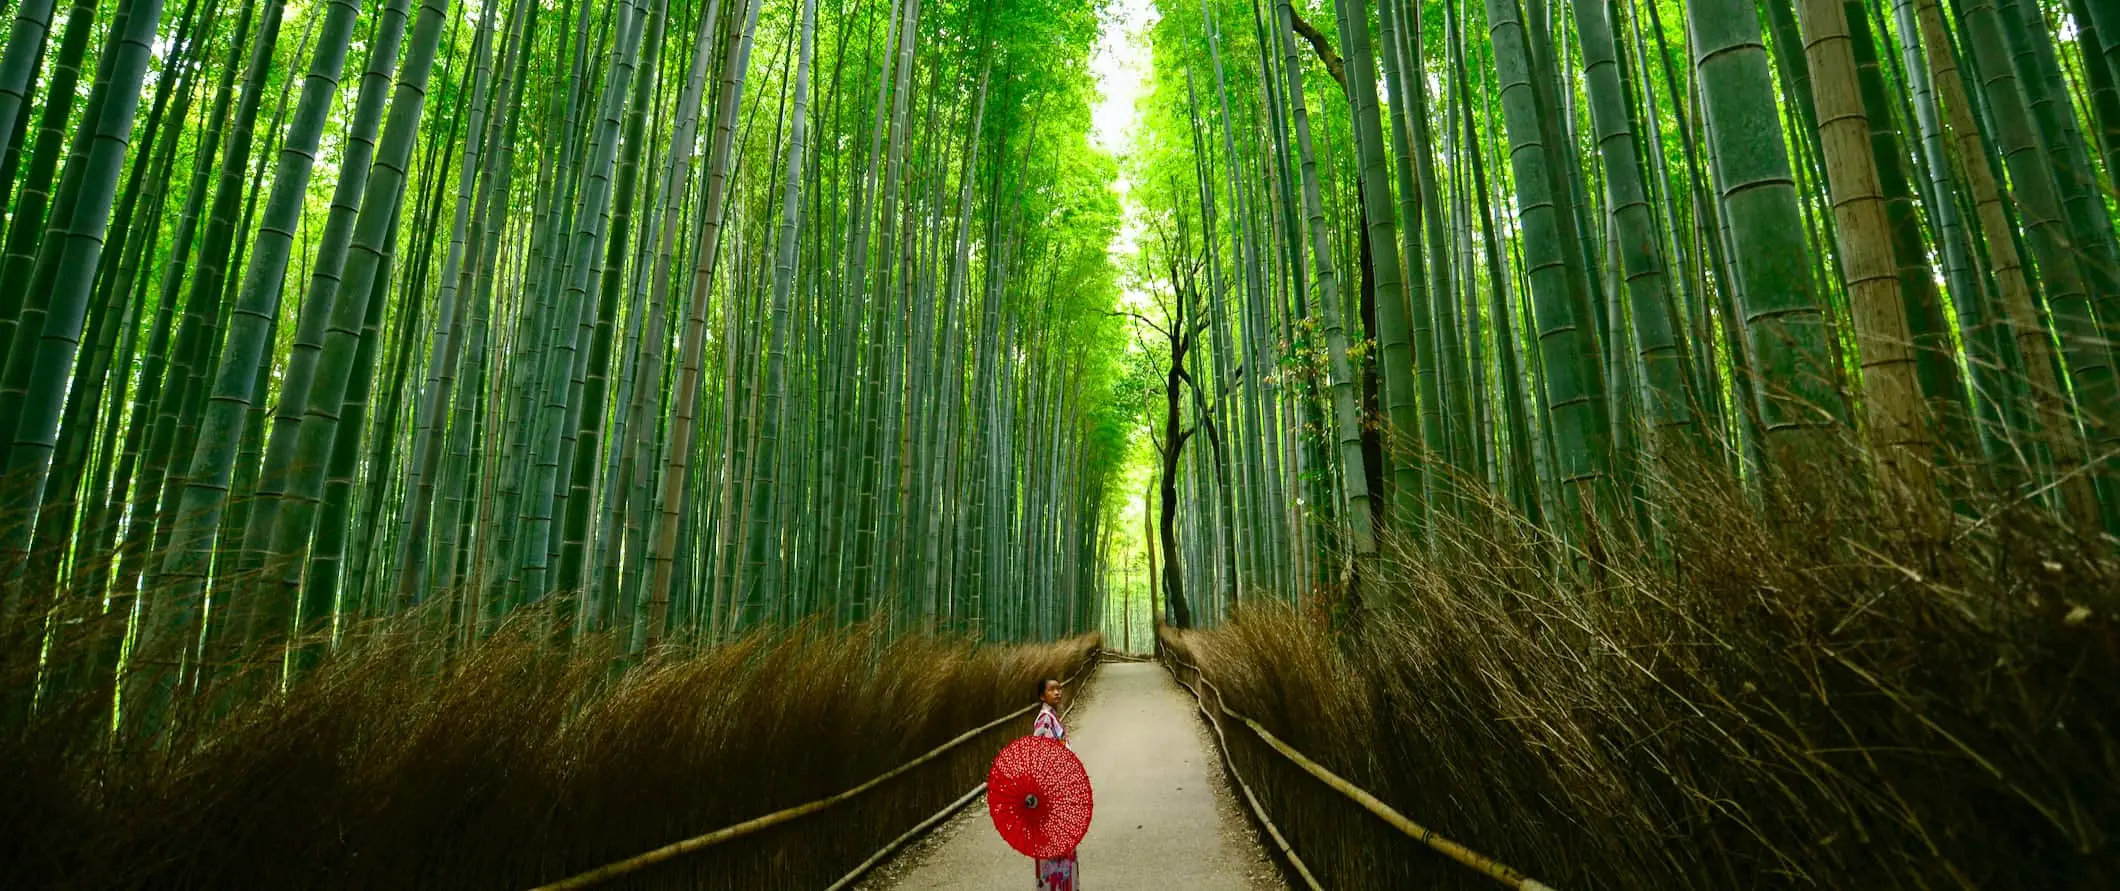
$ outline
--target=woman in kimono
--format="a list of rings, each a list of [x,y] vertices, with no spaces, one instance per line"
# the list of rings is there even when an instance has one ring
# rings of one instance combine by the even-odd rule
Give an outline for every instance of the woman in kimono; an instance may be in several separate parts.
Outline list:
[[[1061,682],[1056,679],[1043,679],[1038,683],[1041,705],[1034,723],[1033,735],[1058,740],[1065,744],[1066,732],[1060,720],[1058,710],[1063,695]],[[1074,850],[1069,852],[1059,858],[1035,860],[1036,891],[1081,891],[1077,881],[1077,862]]]

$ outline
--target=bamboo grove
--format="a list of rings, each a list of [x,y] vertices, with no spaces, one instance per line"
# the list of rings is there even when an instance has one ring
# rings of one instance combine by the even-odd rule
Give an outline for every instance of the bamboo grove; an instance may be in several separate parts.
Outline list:
[[[8,659],[32,664],[33,696],[116,696],[121,719],[150,727],[186,696],[283,684],[364,624],[411,613],[468,642],[521,615],[552,636],[710,642],[810,618],[1023,640],[1079,632],[1100,622],[1139,419],[1155,455],[1146,549],[1169,622],[1201,625],[1261,592],[1336,608],[1387,600],[1386,555],[1492,503],[1542,528],[1584,567],[1623,543],[1656,542],[1655,487],[1683,472],[1742,479],[1768,511],[1791,510],[1842,456],[1914,536],[1944,541],[1990,491],[2052,511],[2088,534],[2120,531],[2120,391],[2111,346],[2119,299],[2120,7],[2094,0],[1174,0],[1158,8],[1141,130],[1123,164],[1090,147],[1091,55],[1103,4],[900,0],[74,0],[13,0],[0,69],[0,435],[0,596]]]
[[[121,723],[153,728],[190,696],[275,688],[367,623],[416,613],[446,640],[472,641],[520,613],[555,641],[610,633],[635,650],[666,640],[715,641],[812,618],[1015,640],[1066,636],[1094,624],[1094,549],[1125,435],[1109,341],[1123,343],[1105,251],[1118,222],[1111,160],[1088,145],[1094,8],[1069,2],[953,3],[936,0],[180,0],[17,0],[0,73],[7,234],[0,297],[0,413],[6,427],[0,526],[9,658],[32,659],[40,699],[116,695]]]
[[[2087,535],[2120,531],[2112,332],[2120,313],[2114,198],[2120,154],[2120,6],[2095,0],[1329,0],[1194,0],[1163,4],[1152,34],[1155,74],[1130,175],[1140,183],[1145,249],[1131,274],[1154,295],[1141,317],[1153,344],[1143,375],[1159,457],[1161,585],[1178,624],[1264,591],[1311,597],[1329,611],[1391,598],[1378,573],[1393,541],[1419,548],[1444,520],[1495,506],[1539,526],[1582,568],[1618,547],[1656,546],[1655,487],[1691,473],[1739,479],[1765,510],[1813,523],[1804,487],[1858,478],[1905,521],[1898,534],[1946,542],[1952,517],[1978,522],[1977,494],[2044,506]]]

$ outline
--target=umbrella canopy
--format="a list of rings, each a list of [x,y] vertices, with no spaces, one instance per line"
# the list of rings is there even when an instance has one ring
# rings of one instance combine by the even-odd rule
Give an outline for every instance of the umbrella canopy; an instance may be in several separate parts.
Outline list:
[[[987,797],[991,817],[998,832],[1017,851],[1033,858],[1047,859],[1065,856],[1076,849],[1090,826],[1093,804],[1091,786],[1081,761],[1060,741],[1042,737],[1023,737],[1007,745],[996,758],[989,773]]]

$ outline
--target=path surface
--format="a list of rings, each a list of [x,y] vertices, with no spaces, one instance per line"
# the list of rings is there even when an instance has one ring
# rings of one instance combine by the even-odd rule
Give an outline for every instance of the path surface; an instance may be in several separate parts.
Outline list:
[[[1094,822],[1079,851],[1082,887],[1095,891],[1275,891],[1285,887],[1230,794],[1219,761],[1191,700],[1162,667],[1151,663],[1109,663],[1100,667],[1086,697],[1068,721],[1069,742],[1088,770],[1096,795]],[[862,886],[871,891],[1009,891],[1033,886],[1031,861],[1011,849],[992,828],[983,798]]]

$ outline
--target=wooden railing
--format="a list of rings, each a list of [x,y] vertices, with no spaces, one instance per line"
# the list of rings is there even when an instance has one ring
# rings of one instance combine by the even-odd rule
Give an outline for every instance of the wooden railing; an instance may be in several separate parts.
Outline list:
[[[1035,702],[972,729],[923,754],[853,788],[819,799],[697,835],[533,889],[533,891],[566,891],[590,887],[730,841],[809,816],[858,797],[1012,721],[1019,720],[1039,707]],[[846,887],[890,853],[921,834],[985,791],[985,783],[889,844],[832,888]],[[1100,649],[1092,647],[1082,667],[1065,683],[1071,685],[1085,677],[1099,662]]]
[[[966,806],[984,796],[988,785],[983,780],[962,796],[930,816],[877,851],[829,887],[826,891],[844,891],[851,888],[870,871],[906,845],[926,834]],[[1062,686],[1072,687],[1101,661],[1125,661],[1094,651],[1083,667]],[[1081,699],[1080,695],[1070,694],[1062,711],[1062,719],[1068,718]]]
[[[1252,789],[1237,774],[1220,718],[1224,716],[1236,720],[1270,749],[1326,786],[1357,804],[1390,827],[1457,862],[1518,891],[1551,891],[1555,889],[1495,860],[1451,840],[1414,821],[1370,793],[1352,783],[1285,743],[1254,719],[1228,707],[1220,692],[1198,667],[1185,662],[1165,648],[1163,658],[1174,679],[1191,693],[1214,731],[1226,766],[1254,813],[1299,877],[1313,890],[1321,887],[1276,825],[1270,820]],[[1181,674],[1189,674],[1200,686],[1187,683]]]
[[[1176,682],[1194,696],[1198,710],[1214,733],[1225,769],[1242,794],[1255,818],[1275,844],[1277,849],[1290,867],[1311,891],[1322,891],[1321,885],[1268,814],[1249,784],[1244,780],[1230,754],[1226,737],[1216,714],[1208,709],[1206,699],[1199,690],[1179,676],[1174,657],[1164,663]],[[1196,669],[1191,669],[1195,677],[1200,677]]]

